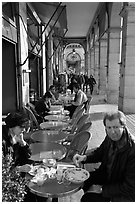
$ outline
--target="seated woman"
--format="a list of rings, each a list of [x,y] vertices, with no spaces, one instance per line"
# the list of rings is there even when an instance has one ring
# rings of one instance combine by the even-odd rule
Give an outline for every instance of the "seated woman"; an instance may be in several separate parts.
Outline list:
[[[23,136],[26,127],[29,122],[29,121],[25,113],[21,112],[14,112],[16,113],[12,113],[8,114],[8,115],[5,120],[7,132],[7,136],[6,140],[10,142],[9,143],[13,149],[13,157],[15,166],[19,165],[19,166],[23,165],[27,163],[30,163],[29,158],[31,154],[31,152],[29,148],[29,146],[24,139]]]
[[[48,112],[50,111],[51,104],[50,99],[51,101],[52,95],[48,92],[46,92],[43,96],[36,104],[35,109],[40,116],[45,117],[47,114],[48,116]]]
[[[88,101],[88,99],[85,93],[81,90],[79,85],[78,83],[74,83],[73,85],[73,89],[75,93],[75,97],[73,103],[72,101],[71,105],[67,106],[65,104],[64,109],[64,110],[68,110],[70,113],[69,115],[71,119],[72,117],[74,112],[77,107],[82,104],[86,104]]]
[[[24,112],[20,111],[21,112],[9,113],[5,120],[7,131],[7,139],[5,140],[9,141],[10,145],[10,148],[12,148],[12,152],[14,164],[13,164],[12,168],[17,168],[18,171],[21,172],[21,176],[25,177],[25,173],[23,172],[29,172],[31,169],[31,165],[29,165],[33,162],[29,159],[31,155],[31,151],[29,146],[23,137],[27,126],[29,121],[26,114]],[[44,201],[46,200],[42,198],[31,193],[27,187],[26,185],[26,190],[27,194],[25,195],[24,202],[31,202]]]

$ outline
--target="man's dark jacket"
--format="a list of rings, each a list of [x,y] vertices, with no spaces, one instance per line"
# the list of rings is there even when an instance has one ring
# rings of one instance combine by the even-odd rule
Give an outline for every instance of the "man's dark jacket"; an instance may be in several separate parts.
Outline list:
[[[126,145],[117,151],[113,164],[111,173],[111,177],[108,179],[107,169],[108,157],[108,152],[110,145],[112,141],[107,135],[106,137],[102,143],[99,148],[96,149],[93,153],[94,154],[87,155],[87,158],[85,162],[82,163],[94,163],[101,162],[101,164],[98,170],[97,171],[104,175],[104,180],[105,180],[104,184],[102,188],[102,193],[104,197],[108,197],[112,201],[116,202],[129,201],[135,201],[135,144],[132,136],[128,133],[127,129],[125,129],[123,134],[127,137],[127,141]]]

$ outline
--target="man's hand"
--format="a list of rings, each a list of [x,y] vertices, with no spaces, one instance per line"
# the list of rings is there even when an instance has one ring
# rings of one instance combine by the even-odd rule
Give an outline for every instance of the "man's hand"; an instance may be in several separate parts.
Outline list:
[[[100,193],[98,194],[102,193],[102,186],[100,185],[92,185],[88,190],[87,192]]]
[[[80,166],[79,165],[81,162],[86,160],[86,155],[82,155],[82,156],[78,154],[75,154],[73,158],[73,161],[76,166]]]

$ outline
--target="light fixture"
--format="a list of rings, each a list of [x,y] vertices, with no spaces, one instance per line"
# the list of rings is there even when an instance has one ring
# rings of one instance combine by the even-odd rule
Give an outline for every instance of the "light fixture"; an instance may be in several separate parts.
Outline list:
[[[72,50],[74,56],[76,53],[75,49]]]

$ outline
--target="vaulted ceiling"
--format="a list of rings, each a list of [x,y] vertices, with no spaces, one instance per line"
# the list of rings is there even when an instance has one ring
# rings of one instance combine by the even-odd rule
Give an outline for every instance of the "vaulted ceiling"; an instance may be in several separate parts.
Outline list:
[[[62,5],[66,5],[67,21],[68,28],[68,32],[66,33],[65,37],[85,37],[87,34],[88,30],[90,26],[96,11],[99,4],[99,2],[94,2],[90,1],[92,2],[63,2]]]

